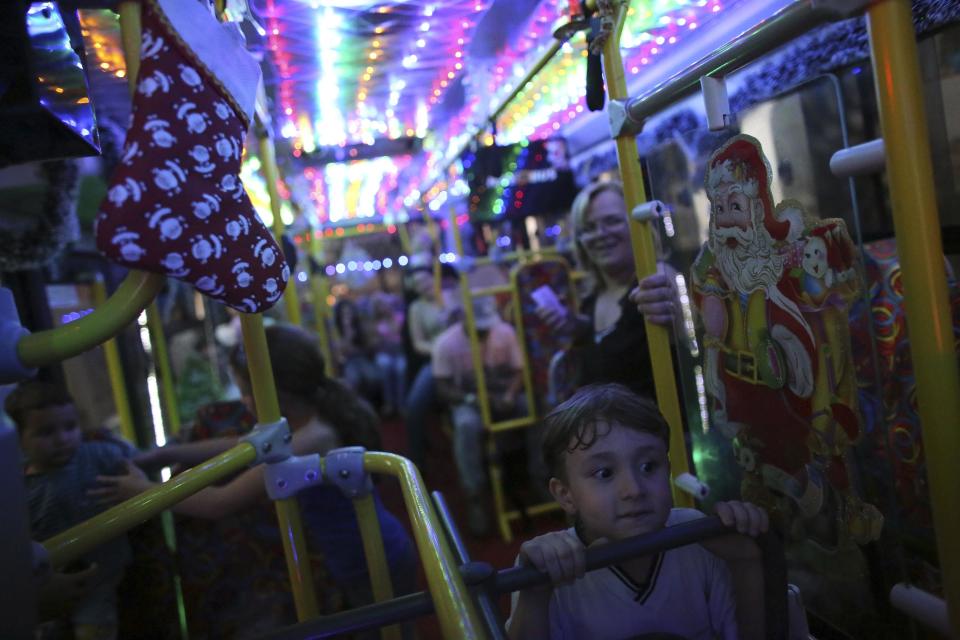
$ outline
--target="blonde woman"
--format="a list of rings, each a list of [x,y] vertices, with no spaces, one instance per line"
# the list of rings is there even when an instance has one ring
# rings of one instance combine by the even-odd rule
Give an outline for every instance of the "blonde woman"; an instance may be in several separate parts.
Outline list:
[[[572,314],[561,308],[541,308],[537,313],[552,329],[572,334],[581,353],[581,385],[596,383],[620,383],[643,395],[653,397],[654,391],[644,319],[669,327],[679,315],[673,269],[661,262],[657,273],[637,282],[630,237],[628,215],[622,185],[615,181],[594,183],[584,188],[575,199],[571,211],[575,252],[581,268],[590,272],[594,279],[594,290],[583,300],[578,314]]]

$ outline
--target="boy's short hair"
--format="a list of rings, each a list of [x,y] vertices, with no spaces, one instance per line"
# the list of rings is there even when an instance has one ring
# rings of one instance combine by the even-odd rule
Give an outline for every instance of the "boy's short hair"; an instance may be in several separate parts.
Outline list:
[[[68,391],[60,385],[42,381],[33,380],[21,383],[5,398],[4,410],[17,427],[18,433],[22,434],[26,424],[26,416],[29,411],[64,405],[73,404],[73,400]]]
[[[565,479],[564,464],[566,454],[579,449],[588,449],[603,433],[598,433],[598,424],[619,424],[627,428],[652,434],[662,439],[669,450],[669,426],[654,402],[636,394],[621,384],[593,384],[581,388],[570,398],[553,409],[543,420],[542,451],[547,468],[552,477]]]

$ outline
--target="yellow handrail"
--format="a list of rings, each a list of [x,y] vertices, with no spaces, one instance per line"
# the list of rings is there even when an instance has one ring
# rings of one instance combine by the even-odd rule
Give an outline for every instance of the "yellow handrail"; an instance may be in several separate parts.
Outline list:
[[[282,535],[283,543],[298,619],[302,621],[316,617],[319,613],[310,563],[305,540],[299,507],[295,497],[275,500],[275,506]],[[259,423],[264,424],[275,423],[281,419],[276,387],[270,360],[261,314],[241,314],[241,326],[248,369]]]
[[[398,478],[421,560],[444,638],[455,640],[470,640],[486,638],[487,634],[470,594],[466,587],[446,537],[440,525],[419,472],[411,461],[395,454],[379,452],[367,452],[363,458],[366,472],[392,475]]]
[[[519,265],[511,270],[510,285],[512,290],[511,299],[513,306],[514,329],[519,343],[522,360],[522,372],[527,413],[526,418],[531,424],[536,422],[538,415],[534,394],[533,376],[523,323],[523,315],[518,281]]]
[[[332,378],[336,375],[330,339],[330,333],[328,328],[329,310],[327,303],[328,289],[326,277],[322,270],[312,271],[311,280],[314,303],[315,326],[324,360],[325,375]],[[311,236],[311,253],[314,259],[311,263],[311,272],[313,263],[322,264],[322,237],[318,229]]]
[[[167,423],[166,433],[174,435],[179,433],[181,425],[179,410],[165,334],[163,329],[162,320],[156,302],[152,302],[147,309],[147,322],[153,357],[160,383],[163,404],[165,411]]]
[[[228,451],[176,476],[167,482],[140,494],[110,509],[43,542],[54,568],[60,568],[71,563],[89,551],[114,538],[204,488],[248,466],[256,457],[254,447],[248,443],[241,443]]]
[[[684,438],[682,416],[675,381],[670,342],[669,328],[645,320],[645,327],[648,338],[650,361],[652,367],[658,405],[670,427],[670,454],[671,472],[675,477],[688,471],[687,449]],[[635,137],[629,134],[616,137],[617,154],[628,212],[648,200],[643,185],[642,169],[637,161],[638,151]],[[603,56],[604,75],[610,100],[622,100],[628,97],[623,63],[619,47],[629,3],[618,4],[614,34],[604,43]],[[642,279],[657,272],[657,261],[650,221],[639,222],[630,218],[630,232],[637,277]],[[674,487],[674,500],[677,506],[693,506],[692,497]]]
[[[165,277],[161,275],[136,271],[129,274],[110,298],[93,312],[66,325],[53,329],[38,332],[25,336],[18,342],[17,349],[18,355],[24,366],[31,368],[44,366],[64,360],[82,353],[114,336],[141,313],[161,289]]]
[[[264,180],[267,187],[273,219],[273,232],[278,242],[282,242],[285,226],[281,216],[281,200],[277,185],[280,178],[276,160],[275,146],[272,139],[268,133],[264,133],[258,137],[259,153]],[[294,325],[301,326],[301,315],[297,287],[296,273],[291,272],[290,277],[283,295],[287,320]]]
[[[121,435],[131,443],[136,443],[137,441],[128,392],[125,381],[118,346],[115,338],[111,338],[102,343],[110,383],[115,406],[120,423]],[[100,307],[107,299],[104,281],[98,277],[92,284],[93,295],[95,306]]]
[[[927,464],[927,471],[943,584],[954,633],[960,636],[960,551],[955,544],[960,537],[960,472],[953,458],[960,447],[960,383],[947,286],[940,248],[942,244],[935,193],[928,131],[923,100],[924,93],[909,1],[905,0],[876,0],[868,10],[868,25],[881,126],[887,152],[887,172],[904,289],[904,302],[910,336]]]
[[[492,421],[488,392],[475,320],[472,300],[474,296],[470,289],[467,272],[463,269],[459,269],[458,273],[464,314],[463,325],[467,331],[471,348],[471,356],[477,389],[477,399],[484,426],[489,425]],[[455,215],[452,209],[450,215],[450,223],[456,250],[458,256],[463,256],[463,242],[459,227],[456,223]]]
[[[393,588],[374,499],[372,495],[367,495],[353,500],[357,517],[375,602],[382,602],[393,598]],[[385,640],[400,640],[400,628],[394,625],[382,628],[381,637]]]

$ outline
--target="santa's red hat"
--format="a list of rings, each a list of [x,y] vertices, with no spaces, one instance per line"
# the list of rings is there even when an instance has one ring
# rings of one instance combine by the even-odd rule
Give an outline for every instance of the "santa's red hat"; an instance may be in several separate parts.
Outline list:
[[[720,182],[731,180],[741,183],[746,182],[755,182],[757,191],[755,197],[759,198],[763,205],[763,217],[764,225],[771,237],[776,241],[787,240],[791,227],[791,221],[776,218],[770,187],[772,173],[770,165],[762,150],[760,141],[743,133],[732,138],[714,152],[710,160],[706,180],[706,187],[709,194],[718,183],[718,178],[724,178]]]

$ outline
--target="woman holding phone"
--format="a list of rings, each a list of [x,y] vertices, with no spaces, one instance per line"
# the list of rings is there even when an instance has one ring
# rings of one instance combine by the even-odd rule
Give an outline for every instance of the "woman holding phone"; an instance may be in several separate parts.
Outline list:
[[[655,397],[644,320],[667,326],[672,325],[679,314],[674,270],[664,263],[658,263],[658,272],[637,282],[631,243],[627,208],[621,183],[614,181],[594,183],[584,188],[575,199],[571,211],[575,251],[580,267],[593,275],[594,288],[582,302],[579,314],[573,314],[558,305],[539,305],[538,314],[552,329],[570,334],[581,351],[580,384],[620,382],[641,395]]]

